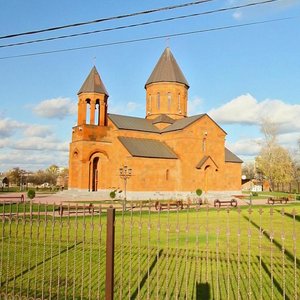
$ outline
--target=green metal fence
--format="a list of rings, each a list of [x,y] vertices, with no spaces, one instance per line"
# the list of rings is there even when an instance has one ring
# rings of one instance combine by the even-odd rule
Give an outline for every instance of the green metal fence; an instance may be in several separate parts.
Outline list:
[[[113,294],[115,299],[300,299],[299,279],[300,271],[299,264],[300,246],[299,241],[300,217],[297,211],[300,207],[295,204],[282,206],[243,208],[226,208],[216,209],[203,206],[192,206],[181,210],[177,208],[156,211],[153,205],[135,202],[125,211],[116,211],[114,226],[115,231],[114,266],[114,279]],[[59,207],[49,205],[22,203],[7,203],[0,206],[1,221],[0,226],[0,289],[1,299],[105,299],[105,286],[107,246],[107,209],[103,206],[95,204],[93,210],[89,210],[87,205],[66,206],[62,215]]]

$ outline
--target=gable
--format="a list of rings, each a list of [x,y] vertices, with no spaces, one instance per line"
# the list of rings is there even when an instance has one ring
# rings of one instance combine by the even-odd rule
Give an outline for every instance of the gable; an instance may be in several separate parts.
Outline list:
[[[192,125],[200,120],[205,119],[203,118],[207,117],[209,121],[210,121],[226,135],[228,134],[208,115],[206,114],[198,114],[200,115],[196,115],[189,117],[177,120],[171,125],[162,130],[161,129],[161,133],[165,133],[175,131],[182,130]]]
[[[212,156],[204,156],[199,162],[196,166],[197,169],[202,169],[204,166],[204,169],[207,165],[211,164],[215,166],[217,170],[218,168],[218,167],[214,160],[210,157]]]
[[[185,118],[184,118],[177,120],[171,125],[161,131],[163,133],[174,131],[181,130],[189,126],[198,120],[202,118],[205,114],[200,114],[202,115],[197,115]]]

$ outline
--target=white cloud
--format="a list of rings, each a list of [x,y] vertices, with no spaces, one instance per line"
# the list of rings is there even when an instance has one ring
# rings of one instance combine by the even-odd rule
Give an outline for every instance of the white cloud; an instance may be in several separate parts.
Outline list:
[[[109,113],[115,114],[128,115],[132,115],[133,113],[137,116],[141,115],[140,116],[145,114],[144,109],[144,104],[142,104],[130,101],[124,105],[123,103],[117,102],[115,102],[112,98],[109,103]]]
[[[57,98],[45,100],[41,102],[33,109],[34,111],[38,116],[51,119],[51,118],[58,119],[63,119],[68,116],[76,114],[77,110],[77,107],[75,103],[70,100],[72,99],[59,97]]]
[[[259,138],[255,138],[257,139],[243,139],[239,140],[234,143],[229,143],[231,144],[226,145],[232,152],[239,156],[257,156],[261,148],[260,143],[261,139]]]
[[[14,167],[19,167],[26,170],[30,171],[34,171],[40,169],[44,169],[49,166],[53,164],[60,166],[67,166],[68,158],[68,153],[64,152],[55,152],[51,151],[47,152],[39,152],[38,157],[35,152],[29,151],[25,151],[14,150],[7,152],[0,152],[0,164],[2,169],[0,171],[5,171],[10,169]]]
[[[11,148],[19,150],[32,150],[53,151],[68,151],[68,143],[66,142],[62,142],[50,136],[51,137],[44,137],[46,138],[38,137],[29,137],[25,139],[19,140],[16,141],[11,143]]]
[[[0,121],[0,138],[2,138],[9,137],[13,135],[17,129],[25,127],[24,126],[24,124],[14,120],[8,119],[10,118],[6,118],[1,120]]]
[[[136,111],[136,110],[141,108],[141,104],[134,102],[128,102],[126,105],[127,111],[131,112]]]
[[[8,138],[1,138],[0,141],[0,148],[3,148],[11,146],[10,145],[10,139]]]
[[[295,132],[300,131],[300,121],[299,123],[300,108],[300,104],[289,104],[277,99],[269,99],[259,102],[250,94],[242,95],[232,100],[218,108],[211,110],[208,114],[217,122],[225,124],[237,124],[260,125],[263,119],[267,119],[273,123],[277,124],[279,133]]]
[[[299,142],[300,138],[300,132],[289,132],[291,133],[286,133],[278,135],[278,142],[282,145],[289,148],[297,146],[296,145],[298,140]]]
[[[52,134],[52,132],[50,128],[50,126],[45,125],[33,124],[31,125],[27,125],[26,129],[24,131],[24,135],[31,137],[44,137]]]
[[[241,20],[243,16],[243,14],[241,10],[236,10],[233,14],[233,18],[237,20]]]
[[[188,115],[195,115],[201,113],[202,103],[203,105],[203,100],[201,98],[197,97],[196,97],[191,100],[188,101]]]

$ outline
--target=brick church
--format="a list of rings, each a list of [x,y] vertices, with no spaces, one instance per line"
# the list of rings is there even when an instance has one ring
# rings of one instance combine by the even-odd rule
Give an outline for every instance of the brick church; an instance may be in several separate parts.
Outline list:
[[[124,189],[124,181],[120,176],[120,168],[127,166],[131,171],[131,175],[127,182],[127,199],[145,199],[154,198],[159,196],[170,197],[177,195],[191,195],[196,189],[200,188],[207,193],[233,193],[241,190],[241,160],[225,147],[226,132],[206,113],[192,116],[187,116],[188,94],[189,85],[170,49],[166,48],[159,59],[145,85],[146,95],[145,118],[113,114],[108,113],[109,109],[109,95],[101,78],[94,66],[78,93],[78,115],[77,126],[73,127],[69,158],[69,189],[85,191],[101,191],[108,196],[110,191],[116,188]]]

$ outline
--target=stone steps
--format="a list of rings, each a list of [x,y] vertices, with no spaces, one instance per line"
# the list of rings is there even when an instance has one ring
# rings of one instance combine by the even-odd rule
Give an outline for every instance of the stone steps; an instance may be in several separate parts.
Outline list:
[[[195,193],[187,192],[159,192],[155,191],[141,192],[133,192],[127,191],[127,200],[147,200],[151,199],[155,200],[170,199],[182,199],[193,198],[197,197]],[[68,199],[77,200],[110,200],[109,194],[112,190],[102,190],[94,192],[83,191],[77,190],[65,190],[57,194],[59,197]],[[225,200],[229,200],[233,198],[233,195],[241,194],[241,191],[211,191],[213,192],[203,193],[201,197],[203,199],[207,199],[209,203],[213,202],[216,199]],[[124,198],[124,194],[123,192],[116,196],[119,198]]]

